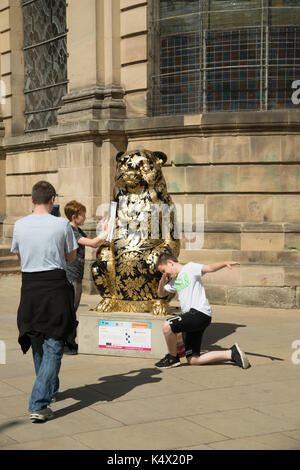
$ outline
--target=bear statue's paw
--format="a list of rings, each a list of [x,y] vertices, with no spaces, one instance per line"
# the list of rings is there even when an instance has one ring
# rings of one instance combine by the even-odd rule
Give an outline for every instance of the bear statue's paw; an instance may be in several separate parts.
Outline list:
[[[157,315],[164,316],[168,314],[169,313],[168,304],[167,304],[164,302],[158,301],[153,304],[153,309],[152,311],[153,315]]]
[[[102,312],[109,312],[114,310],[114,302],[112,299],[106,298],[101,300],[97,307],[97,311]]]

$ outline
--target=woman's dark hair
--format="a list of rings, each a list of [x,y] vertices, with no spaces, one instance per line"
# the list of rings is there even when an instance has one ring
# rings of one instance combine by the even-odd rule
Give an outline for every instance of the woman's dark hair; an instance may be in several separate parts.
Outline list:
[[[32,191],[32,199],[34,204],[48,204],[50,200],[53,196],[56,197],[56,193],[55,189],[49,182],[45,181],[39,181],[33,186]]]
[[[156,262],[156,270],[161,265],[167,264],[167,261],[170,260],[174,262],[178,262],[178,260],[172,253],[166,252],[167,253],[162,253],[158,258]]]

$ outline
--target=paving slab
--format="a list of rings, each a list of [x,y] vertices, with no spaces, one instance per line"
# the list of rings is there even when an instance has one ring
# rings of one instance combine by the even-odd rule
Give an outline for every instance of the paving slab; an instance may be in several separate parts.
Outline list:
[[[270,434],[240,439],[233,439],[221,442],[213,443],[209,445],[210,448],[216,450],[300,450],[300,440],[296,440],[289,436],[284,433],[272,433]]]
[[[91,446],[94,449],[176,449],[180,446],[185,445],[195,445],[201,443],[207,443],[226,439],[225,437],[188,421],[183,418],[161,420],[156,423],[160,432],[155,432],[155,428],[151,422],[143,423],[136,425],[126,426],[126,431],[124,427],[115,428],[108,430],[102,430],[94,432],[79,434],[72,436],[82,444]],[[124,435],[125,431],[126,433],[126,439]]]
[[[266,416],[263,412],[249,408],[244,408],[244,409],[220,411],[213,413],[206,413],[204,414],[186,418],[193,422],[219,433],[229,438],[247,437],[255,435],[272,433],[277,432],[294,430],[295,424],[284,419],[276,418],[273,416],[266,419]]]

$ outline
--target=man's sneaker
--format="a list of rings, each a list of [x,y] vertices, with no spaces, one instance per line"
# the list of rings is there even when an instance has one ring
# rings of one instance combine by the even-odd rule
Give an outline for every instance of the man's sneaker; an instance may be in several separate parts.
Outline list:
[[[169,354],[168,353],[165,357],[155,364],[156,367],[161,368],[170,368],[180,366],[180,364],[181,364],[179,359],[178,356],[175,357]]]
[[[76,345],[77,346],[71,349],[69,346],[65,345],[64,347],[64,351],[63,354],[66,355],[77,355],[78,353],[78,346]]]
[[[231,360],[242,368],[245,369],[249,368],[250,366],[249,360],[248,359],[246,355],[241,349],[238,344],[239,343],[235,343],[230,349],[231,349]]]
[[[45,408],[38,411],[30,413],[30,420],[35,423],[36,422],[44,422],[53,417],[53,413],[51,409],[49,408]]]

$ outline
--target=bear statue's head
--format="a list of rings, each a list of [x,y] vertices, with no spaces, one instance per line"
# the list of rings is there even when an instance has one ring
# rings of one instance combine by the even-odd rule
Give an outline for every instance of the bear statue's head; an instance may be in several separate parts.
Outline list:
[[[116,157],[117,164],[115,181],[117,187],[126,189],[132,191],[138,188],[144,188],[153,187],[162,177],[161,168],[167,160],[167,156],[163,152],[159,152],[146,150],[132,150],[134,151],[123,152],[119,152]]]

